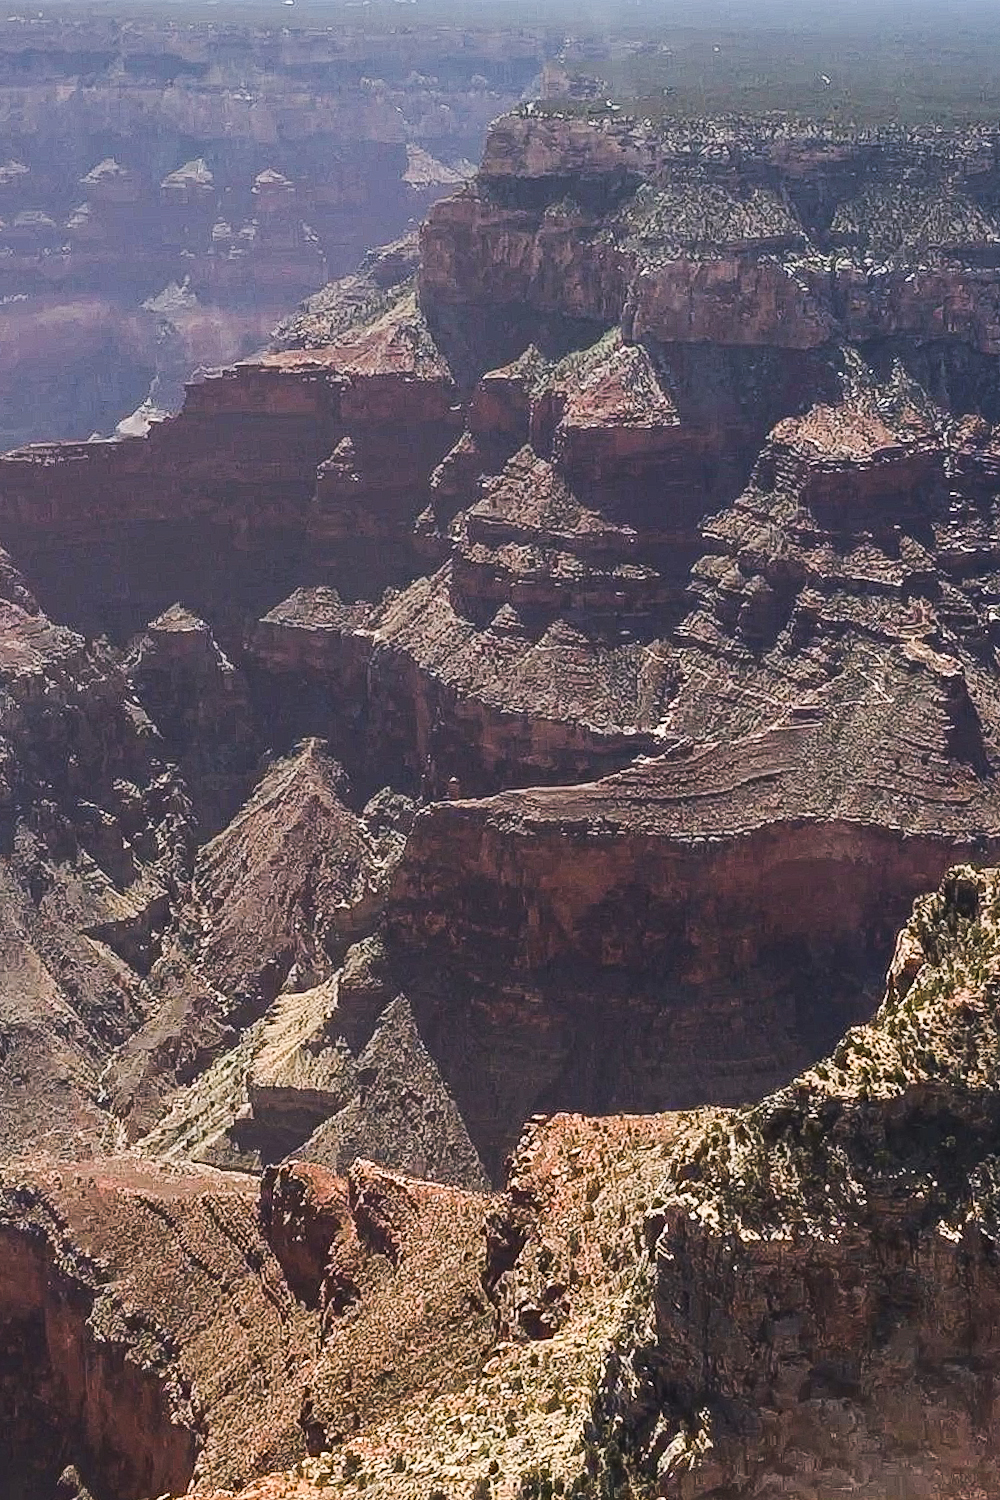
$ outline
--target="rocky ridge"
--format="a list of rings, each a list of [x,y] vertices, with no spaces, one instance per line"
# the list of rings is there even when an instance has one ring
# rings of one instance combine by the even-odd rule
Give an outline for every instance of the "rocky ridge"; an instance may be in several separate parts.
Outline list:
[[[400,1270],[421,1264],[421,1230],[447,1191],[357,1166],[345,1184],[295,1162],[267,1175],[262,1198],[263,1223],[298,1294],[321,1307],[328,1345],[310,1375],[311,1458],[242,1492],[246,1498],[368,1492],[527,1495],[823,1496],[837,1489],[872,1497],[911,1487],[930,1498],[987,1495],[996,1475],[991,1406],[995,1360],[997,874],[958,866],[934,895],[920,899],[898,941],[882,1005],[871,1024],[850,1030],[830,1057],[755,1106],[628,1118],[558,1115],[530,1122],[514,1154],[503,1195],[462,1209],[480,1242],[438,1269],[437,1299],[456,1294],[471,1262],[491,1308],[491,1335],[475,1350],[480,1314],[472,1296],[453,1338],[468,1383],[436,1365],[414,1410],[401,1390],[382,1412],[363,1361],[360,1383],[323,1377],[369,1343],[379,1304],[353,1235],[378,1243]],[[410,1377],[430,1338],[405,1322]],[[395,1284],[395,1317],[427,1304]],[[393,1348],[375,1362],[395,1374]]]
[[[127,635],[153,616],[122,662],[191,798],[204,872],[172,907],[169,954],[153,975],[161,1010],[115,1063],[113,1098],[138,1098],[147,1036],[188,1062],[164,1076],[186,1087],[240,1025],[258,1025],[280,994],[326,984],[351,940],[373,934],[372,1020],[398,1003],[494,1175],[525,1114],[563,1102],[594,1110],[741,1099],[776,1085],[874,1002],[886,947],[910,900],[956,858],[995,848],[994,392],[983,343],[967,321],[941,328],[921,275],[947,275],[963,298],[991,282],[983,236],[993,200],[989,132],[870,134],[726,123],[658,129],[612,119],[590,123],[525,110],[494,125],[476,184],[430,213],[417,272],[407,246],[392,247],[302,309],[271,353],[192,385],[183,411],[141,440],[21,449],[0,461],[2,533],[35,586],[86,628]],[[363,845],[370,898],[310,892],[303,850],[284,895],[257,830],[294,817],[260,771],[291,753],[306,826],[316,819],[299,742],[321,735],[345,770],[334,860]],[[711,324],[719,276],[803,275],[824,258],[874,294],[883,284],[910,288],[912,324],[873,323],[863,339],[840,299],[815,341],[781,318],[752,328],[730,302],[731,339]],[[691,304],[706,326],[636,329],[643,285],[681,257],[703,280]],[[902,162],[920,189],[895,199],[892,253],[846,232]],[[387,786],[422,805],[382,850],[364,833],[365,803]],[[837,1004],[809,999],[832,966]],[[546,257],[557,241],[562,272],[548,291]],[[231,563],[223,580],[203,565],[212,549]],[[208,932],[224,903],[233,929]],[[133,1128],[156,1123],[144,1105]]]
[[[862,1218],[861,1190],[823,1217],[795,1172],[822,1176],[888,1131],[887,1173],[953,1041],[945,993],[972,950],[992,953],[992,876],[953,876],[925,913],[924,971],[935,1039],[909,1027],[883,1071],[845,1064],[857,1035],[884,1062],[902,968],[870,1033],[852,1032],[828,1069],[831,1105],[808,1070],[877,1008],[892,939],[915,898],[956,863],[996,859],[999,414],[990,320],[997,142],[989,132],[878,134],[728,122],[655,130],[609,117],[605,122],[528,111],[498,121],[473,186],[431,211],[416,268],[404,245],[329,288],[287,323],[274,349],[190,386],[183,410],[140,439],[19,449],[0,460],[10,1019],[3,1027],[1,1109],[15,1184],[25,1157],[51,1152],[53,1172],[123,1150],[138,1173],[266,1170],[261,1222],[319,1341],[294,1367],[289,1457],[313,1453],[269,1492],[769,1494],[822,1498],[846,1476],[873,1495],[898,1485],[906,1450],[930,1497],[986,1486],[991,1469],[981,1440],[991,1358],[951,1305],[926,1364],[882,1344],[922,1268],[921,1217],[890,1253],[902,1277],[890,1285],[881,1222]],[[273,1464],[265,1443],[237,1475],[223,1416],[163,1482],[251,1479]],[[823,1288],[856,1258],[883,1300],[849,1325],[870,1355],[851,1367]],[[65,1460],[99,1500],[142,1500],[143,1478],[115,1479],[91,1427],[73,1428]],[[965,976],[983,1003],[968,1023],[967,1070],[988,1068],[990,961]],[[985,1102],[944,1133],[985,1158],[991,1117]],[[726,1254],[782,1242],[738,1287]],[[888,1431],[938,1402],[942,1419],[899,1442]],[[782,1289],[792,1250],[808,1240],[804,1290]],[[928,1288],[958,1286],[934,1243]],[[722,1190],[737,1164],[755,1215]],[[911,1213],[866,1187],[876,1217]]]

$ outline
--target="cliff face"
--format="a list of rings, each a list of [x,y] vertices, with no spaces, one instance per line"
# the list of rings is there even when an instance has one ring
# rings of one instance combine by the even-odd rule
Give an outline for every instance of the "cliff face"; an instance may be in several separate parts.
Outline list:
[[[629,336],[666,343],[703,343],[808,350],[838,339],[853,342],[896,336],[956,339],[983,353],[996,353],[997,328],[994,142],[989,132],[909,138],[889,132],[867,136],[825,128],[710,122],[656,128],[611,117],[599,123],[552,117],[531,108],[492,128],[475,185],[431,213],[423,238],[422,283],[428,303],[521,308],[521,316],[581,317],[606,324],[623,315]]]
[[[192,888],[166,896],[166,939],[152,955],[151,992],[106,1076],[132,1133],[229,1162],[302,1146],[331,1118],[318,1158],[342,1166],[347,1142],[367,1140],[369,1047],[391,1058],[384,1107],[411,1083],[444,1126],[449,1150],[436,1155],[424,1124],[401,1125],[399,1166],[435,1161],[458,1182],[496,1174],[524,1116],[537,1107],[636,1108],[744,1099],[776,1085],[873,1005],[894,925],[954,858],[990,854],[999,835],[993,773],[998,751],[994,594],[998,389],[979,315],[941,317],[943,282],[967,311],[990,286],[995,144],[989,133],[871,135],[720,124],[672,128],[551,118],[526,110],[494,125],[477,182],[429,214],[418,268],[411,244],[392,245],[300,308],[269,353],[191,385],[181,414],[119,443],[29,447],[0,459],[0,530],[43,598],[86,629],[129,638],[122,666],[192,802],[191,837],[207,845]],[[358,948],[366,1023],[355,1025],[326,990],[348,945],[379,928],[376,946]],[[348,776],[328,786],[298,743],[320,735]],[[330,879],[307,876],[313,814],[331,849]],[[173,1085],[194,1089],[158,1136],[158,1102]],[[292,856],[276,834],[283,818],[304,837]],[[283,996],[316,993],[291,1016]],[[280,1034],[296,1062],[273,1061]]]
[[[1000,398],[990,324],[998,144],[991,134],[874,135],[718,124],[678,131],[523,113],[495,125],[477,183],[430,213],[417,274],[411,246],[392,246],[300,308],[268,353],[190,385],[183,410],[139,438],[19,449],[0,459],[0,572],[6,988],[0,1025],[0,1106],[9,1158],[40,1147],[68,1161],[130,1142],[134,1159],[269,1171],[262,1218],[278,1261],[322,1324],[316,1362],[289,1385],[304,1445],[345,1450],[286,1481],[292,1494],[326,1478],[423,1497],[429,1482],[550,1500],[556,1477],[581,1496],[655,1484],[665,1495],[828,1494],[841,1480],[897,1489],[905,1442],[930,1497],[988,1485],[989,1325],[958,1304],[964,1266],[982,1308],[992,1307],[988,1167],[991,968],[992,877],[953,879],[905,943],[878,1023],[814,1076],[808,1063],[875,1010],[897,925],[954,862],[1000,858],[997,556]],[[66,1455],[99,1500],[153,1481],[87,1457],[100,1436],[72,1393]],[[237,1482],[272,1462],[266,1443],[203,1470],[206,1481]],[[913,1153],[926,1137],[950,1194],[947,1220]],[[914,1020],[901,993],[920,970],[929,1011]],[[37,1374],[43,1409],[58,1399],[48,1365]],[[931,1458],[954,1430],[955,1463]],[[471,1395],[463,1361],[487,1384]]]
[[[239,647],[245,618],[277,600],[293,582],[328,577],[355,597],[412,575],[415,556],[409,533],[430,475],[452,441],[452,377],[430,339],[418,309],[403,286],[373,326],[340,330],[323,347],[281,352],[224,371],[190,387],[182,413],[154,425],[148,436],[103,443],[28,446],[2,457],[3,530],[45,595],[85,628],[125,637],[180,600],[207,618],[228,646]],[[393,437],[384,437],[391,416]]]
[[[464,1493],[471,1481],[494,1494],[744,1496],[917,1493],[939,1500],[989,1493],[995,1481],[996,1259],[997,873],[958,866],[933,895],[919,899],[897,943],[882,1005],[870,1025],[850,1029],[829,1057],[753,1107],[640,1117],[539,1116],[527,1126],[510,1162],[505,1190],[490,1201],[453,1195],[359,1164],[346,1182],[294,1163],[267,1177],[261,1199],[264,1228],[299,1295],[321,1303],[327,1344],[310,1373],[309,1430],[317,1457],[249,1492],[307,1500],[328,1486],[416,1496],[430,1481],[446,1495]],[[383,1407],[363,1359],[358,1381],[323,1383],[374,1325],[396,1388],[395,1400]],[[440,1353],[432,1376],[423,1362],[431,1337],[418,1316],[447,1306],[468,1384]],[[476,1347],[480,1310],[466,1280],[471,1269],[493,1313],[493,1342]],[[432,1288],[425,1281],[429,1235],[441,1237]],[[397,1334],[417,1356],[397,1374],[393,1341]],[[387,1293],[396,1318],[378,1318]],[[371,1279],[379,1256],[389,1262],[381,1279]],[[452,1300],[465,1285],[465,1312]]]
[[[121,420],[134,432],[178,407],[192,371],[221,365],[262,346],[270,330],[297,300],[347,272],[370,247],[406,232],[434,201],[467,178],[489,120],[513,104],[543,61],[550,43],[543,30],[508,33],[420,24],[384,29],[363,19],[340,28],[298,25],[291,11],[280,26],[142,17],[5,17],[0,23],[0,449],[28,441],[112,433]]]
[[[4,1270],[0,1338],[4,1358],[0,1394],[6,1419],[0,1443],[6,1483],[12,1496],[51,1493],[62,1470],[71,1463],[94,1493],[123,1500],[185,1489],[192,1478],[239,1485],[264,1463],[292,1462],[298,1443],[297,1404],[285,1381],[286,1361],[305,1358],[314,1329],[308,1314],[296,1305],[256,1225],[255,1199],[246,1181],[217,1173],[147,1167],[121,1161],[10,1173],[0,1187],[0,1253]]]
[[[769,819],[753,827],[707,817],[696,833],[680,811],[723,800],[734,779],[770,782],[780,803],[790,799],[794,760],[807,754],[809,733],[798,730],[674,764],[563,792],[510,794],[482,803],[445,804],[418,818],[389,900],[385,925],[398,983],[406,988],[478,1145],[495,1171],[515,1136],[506,1122],[569,1097],[592,1112],[754,1098],[799,1067],[847,1023],[871,1013],[890,926],[959,847],[996,847],[976,834],[929,836],[817,811],[815,816]]]
[[[995,877],[960,868],[931,897],[921,900],[899,940],[883,1004],[871,1026],[851,1030],[831,1057],[752,1110],[694,1119],[674,1154],[660,1202],[646,1226],[657,1267],[650,1344],[613,1371],[603,1398],[614,1422],[626,1412],[631,1371],[647,1370],[633,1388],[632,1429],[665,1494],[765,1494],[787,1475],[797,1494],[818,1495],[832,1482],[872,1495],[912,1484],[928,1495],[959,1495],[990,1485],[995,1468],[991,1413],[992,1369],[996,1356],[993,1180],[995,1031],[992,988],[996,965]]]

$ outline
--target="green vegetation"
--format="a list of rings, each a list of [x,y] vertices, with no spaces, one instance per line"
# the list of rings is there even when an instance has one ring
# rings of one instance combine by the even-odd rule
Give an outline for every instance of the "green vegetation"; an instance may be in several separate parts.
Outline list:
[[[705,1111],[700,1132],[678,1145],[669,1176],[675,1186],[674,1199],[707,1223],[753,1237],[782,1236],[795,1230],[819,1234],[844,1223],[863,1221],[871,1208],[892,1199],[909,1221],[961,1224],[975,1200],[980,1217],[992,1194],[983,1172],[1000,1142],[1000,881],[962,866],[949,874],[939,891],[918,901],[898,947],[883,1006],[870,1026],[851,1029],[829,1058],[759,1105],[736,1112]]]
[[[640,116],[688,118],[724,114],[760,115],[772,112],[858,124],[939,124],[996,120],[1000,113],[1000,21],[993,6],[968,0],[932,4],[914,0],[902,5],[842,1],[836,6],[739,2],[697,4],[694,0],[548,1],[543,7],[516,0],[295,0],[294,7],[272,0],[97,0],[85,6],[64,2],[45,6],[46,17],[72,14],[163,16],[219,26],[248,23],[272,30],[319,28],[387,37],[416,29],[521,34],[537,38],[568,73],[589,77],[593,102],[554,105],[575,112],[604,111],[606,99]]]
[[[841,29],[824,29],[808,10],[794,26],[713,26],[709,18],[699,25],[662,23],[643,36],[618,34],[612,39],[580,37],[563,55],[567,72],[597,76],[603,84],[601,99],[573,106],[581,112],[599,112],[607,99],[639,117],[695,118],[731,114],[753,116],[775,112],[814,119],[860,124],[948,124],[995,120],[1000,112],[1000,24],[984,15],[974,22],[953,13],[911,18],[899,13],[895,25],[883,15],[880,29],[862,15],[842,15]]]

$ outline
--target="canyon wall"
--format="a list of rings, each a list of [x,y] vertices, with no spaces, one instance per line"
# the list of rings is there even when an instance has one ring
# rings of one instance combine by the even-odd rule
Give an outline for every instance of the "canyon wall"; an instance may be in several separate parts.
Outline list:
[[[0,449],[31,440],[109,435],[120,421],[141,432],[152,418],[177,410],[192,371],[223,365],[264,345],[270,331],[299,299],[350,271],[371,246],[394,239],[418,222],[431,203],[470,176],[488,121],[515,102],[542,65],[549,42],[543,29],[502,34],[487,27],[420,24],[401,29],[372,24],[298,25],[290,13],[282,26],[191,18],[183,22],[147,13],[129,17],[8,17],[0,22],[0,326]]]
[[[110,633],[129,687],[154,729],[155,759],[185,788],[188,844],[216,836],[166,902],[149,994],[108,1075],[113,1109],[160,1148],[245,1164],[308,1143],[340,1165],[346,1141],[361,1139],[372,1053],[394,1058],[386,1098],[408,1077],[450,1143],[436,1158],[425,1122],[399,1128],[406,1162],[437,1160],[462,1183],[497,1175],[524,1117],[538,1107],[633,1108],[744,1100],[780,1083],[874,1005],[892,933],[911,900],[957,858],[989,857],[997,845],[996,379],[987,331],[997,144],[990,132],[917,133],[566,119],[531,107],[494,124],[476,183],[430,211],[420,250],[393,245],[301,307],[268,352],[190,385],[180,414],[114,443],[28,446],[0,458],[0,532],[47,609],[89,633]],[[365,879],[311,881],[304,842],[281,879],[269,826],[281,807],[315,810],[341,874],[362,850]],[[279,1014],[284,992],[315,998]]]
[[[306,1496],[328,1481],[388,1494],[619,1495],[735,1496],[899,1492],[908,1461],[928,1498],[954,1500],[991,1484],[994,879],[965,868],[918,908],[883,987],[898,924],[954,864],[998,859],[1000,398],[995,351],[1000,140],[991,131],[911,132],[563,117],[550,105],[499,119],[475,182],[431,210],[420,245],[392,244],[303,304],[265,352],[189,384],[181,412],[116,441],[28,445],[0,457],[0,882],[3,886],[0,1103],[9,1205],[0,1246],[25,1297],[0,1309],[9,1372],[28,1339],[38,1354],[25,1390],[0,1378],[17,1473],[30,1485],[37,1434],[59,1408],[59,1448],[38,1484],[138,1500],[147,1489],[234,1486],[300,1461],[282,1493]],[[62,1294],[54,1245],[62,1227],[98,1270]],[[95,1306],[118,1309],[130,1337],[101,1344]]]

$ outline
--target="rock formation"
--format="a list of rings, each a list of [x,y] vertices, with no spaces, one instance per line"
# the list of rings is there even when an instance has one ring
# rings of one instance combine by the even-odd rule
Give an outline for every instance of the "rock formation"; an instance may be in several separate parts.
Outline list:
[[[450,1120],[455,1181],[497,1174],[524,1117],[538,1107],[639,1108],[748,1099],[780,1083],[873,1006],[891,935],[911,900],[954,860],[996,848],[993,576],[997,393],[976,319],[939,325],[935,288],[947,279],[957,303],[988,297],[988,132],[932,137],[714,125],[660,128],[522,112],[493,126],[477,183],[431,211],[418,268],[410,244],[392,246],[303,306],[269,353],[190,386],[184,410],[139,439],[22,449],[0,460],[0,531],[43,600],[86,631],[106,631],[189,799],[188,842],[216,835],[165,910],[165,936],[146,964],[148,1001],[107,1075],[108,1097],[136,1136],[149,1133],[170,1087],[193,1088],[169,1140],[225,1163],[307,1140],[328,1114],[359,1108],[368,1045],[421,1057],[419,1094]],[[283,1128],[262,1123],[282,1091],[261,1026],[330,1054],[326,1081]],[[336,1050],[346,988],[326,992],[349,943],[370,934],[378,954],[352,1063]],[[351,782],[313,783],[323,752],[294,748],[321,735]],[[690,276],[688,325],[665,322],[667,287]],[[393,1166],[436,1160],[421,1125]],[[894,199],[888,181],[901,161],[925,190]],[[859,230],[882,201],[892,208],[878,246]],[[291,1020],[280,993],[317,993]],[[275,204],[288,192],[274,173],[257,186]],[[326,890],[319,847],[327,839],[337,873]],[[331,1161],[357,1133],[330,1127]],[[768,314],[763,279],[786,286]],[[745,284],[756,323],[738,312]],[[726,296],[731,330],[715,326]]]
[[[504,1192],[486,1200],[357,1164],[344,1180],[294,1162],[265,1175],[261,1225],[297,1297],[320,1312],[323,1346],[308,1372],[304,1434],[312,1459],[245,1492],[256,1497],[356,1492],[524,1495],[744,1496],[917,1493],[942,1500],[990,1493],[996,1475],[992,1407],[996,1360],[996,978],[1000,962],[997,871],[957,867],[934,894],[920,899],[898,941],[882,1005],[871,1024],[850,1029],[830,1057],[754,1107],[638,1117],[555,1115],[530,1121],[512,1158]]]
[[[270,329],[296,300],[348,271],[370,247],[402,233],[471,172],[487,121],[516,102],[552,45],[545,30],[418,23],[387,29],[359,14],[332,29],[287,10],[281,24],[156,16],[4,17],[0,26],[0,449],[31,440],[113,433],[120,420],[133,432],[177,409],[192,371],[221,365],[262,346]]]
[[[90,1219],[49,1182],[111,1173],[126,1223],[136,1171],[151,1202],[175,1179],[209,1184],[265,1170],[260,1222],[276,1259],[283,1338],[306,1326],[315,1342],[267,1417],[268,1380],[232,1373],[257,1440],[225,1449],[225,1416],[175,1420],[159,1375],[138,1400],[172,1429],[161,1487],[234,1485],[303,1457],[299,1471],[252,1493],[308,1495],[321,1486],[410,1494],[751,1496],[901,1493],[905,1467],[928,1500],[990,1491],[994,878],[971,867],[1000,858],[998,636],[1000,417],[995,131],[876,132],[725,121],[661,125],[559,112],[551,102],[496,122],[476,181],[431,209],[420,244],[394,243],[304,303],[264,353],[190,384],[180,413],[114,442],[32,445],[0,457],[0,639],[5,987],[0,1014],[0,1119],[11,1187],[86,1249]],[[122,1469],[74,1387],[46,1488],[142,1500],[162,1475]],[[278,226],[293,193],[280,164],[257,175],[257,206]],[[92,187],[118,212],[135,184],[103,160]],[[957,862],[963,868],[917,908],[872,1026],[897,926]],[[196,158],[167,191],[198,204],[211,186]],[[28,1428],[62,1399],[45,1364]],[[166,1320],[183,1371],[192,1329]],[[100,1248],[115,1286],[127,1262]],[[29,1318],[47,1318],[38,1276]],[[16,1245],[46,1240],[31,1220]]]
[[[93,1494],[119,1498],[182,1492],[192,1479],[238,1486],[262,1468],[291,1463],[298,1447],[298,1407],[287,1369],[308,1359],[316,1323],[293,1297],[258,1227],[253,1184],[244,1178],[118,1160],[21,1171],[0,1183],[0,1256],[3,1267],[0,1397],[5,1417],[0,1446],[8,1492],[19,1497],[52,1492],[68,1464]]]
[[[254,735],[246,675],[235,668],[215,641],[206,622],[176,603],[156,618],[134,645],[128,665],[130,685],[165,738],[167,754],[177,765],[196,804],[203,832],[226,823],[245,795],[256,760]]]
[[[990,1395],[995,1347],[994,1182],[996,1033],[993,1000],[997,931],[996,875],[960,868],[916,908],[897,945],[883,1005],[871,1025],[850,1030],[831,1057],[756,1107],[730,1116],[699,1116],[675,1148],[663,1193],[646,1226],[656,1254],[652,1345],[643,1351],[630,1421],[653,1390],[663,1401],[654,1427],[641,1417],[632,1430],[645,1462],[657,1465],[662,1493],[820,1494],[833,1483],[870,1496],[910,1488],[935,1497],[988,1492],[995,1472]],[[614,1424],[625,1414],[629,1376],[623,1364],[613,1371],[601,1399]]]

